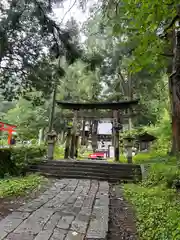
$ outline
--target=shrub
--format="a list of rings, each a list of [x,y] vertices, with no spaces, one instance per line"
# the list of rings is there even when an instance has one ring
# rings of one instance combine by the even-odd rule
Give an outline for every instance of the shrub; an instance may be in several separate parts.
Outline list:
[[[17,173],[17,170],[16,165],[14,161],[12,161],[11,157],[11,153],[10,149],[0,149],[0,165],[1,163],[0,172],[0,177],[4,177],[5,174],[8,174],[13,175]]]
[[[167,158],[167,154],[163,152],[157,152],[153,151],[151,152],[146,152],[142,153],[144,152],[141,153],[141,152],[134,156],[133,158],[133,162],[136,163],[144,163],[142,164],[157,162],[161,162],[166,160]]]
[[[8,148],[0,149],[0,161],[1,165],[0,172],[0,177],[3,177],[8,174],[11,175],[17,175],[21,173],[23,169],[29,161],[35,161],[45,155],[46,149],[44,146],[24,146],[20,147]]]
[[[157,164],[152,164],[149,169],[148,175],[142,183],[143,186],[148,186],[146,187],[155,186],[161,184],[165,185],[167,188],[171,188],[176,186],[180,181],[180,169],[175,165],[166,164],[162,163],[155,163]]]

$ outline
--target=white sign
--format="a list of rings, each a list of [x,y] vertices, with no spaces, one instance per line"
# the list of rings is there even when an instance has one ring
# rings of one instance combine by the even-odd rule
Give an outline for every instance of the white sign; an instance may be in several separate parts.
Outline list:
[[[114,148],[115,147],[111,146],[109,148],[109,156],[110,158],[114,158]]]

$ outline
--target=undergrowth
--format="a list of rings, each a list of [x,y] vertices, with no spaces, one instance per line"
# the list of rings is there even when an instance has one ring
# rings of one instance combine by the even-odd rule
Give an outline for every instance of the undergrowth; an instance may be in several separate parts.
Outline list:
[[[43,183],[46,183],[47,179],[39,175],[35,174],[33,174],[23,177],[11,177],[5,178],[0,180],[0,198],[2,198],[12,196],[16,196],[25,195],[32,190],[40,188]]]
[[[146,153],[136,156],[136,160],[134,159],[135,162],[144,163],[149,166],[148,173],[145,179],[138,185],[134,184],[130,184],[124,185],[124,190],[126,198],[131,202],[134,207],[136,212],[137,224],[137,228],[139,235],[139,240],[180,240],[180,198],[179,191],[176,190],[180,185],[180,169],[179,169],[175,158],[167,156],[164,154],[149,153],[145,154]]]

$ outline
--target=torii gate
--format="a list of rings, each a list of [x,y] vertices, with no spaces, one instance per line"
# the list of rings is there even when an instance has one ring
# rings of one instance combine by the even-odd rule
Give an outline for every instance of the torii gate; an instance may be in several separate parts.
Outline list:
[[[0,131],[4,131],[8,132],[8,143],[10,146],[10,142],[12,137],[12,133],[17,131],[14,129],[18,126],[10,124],[4,122],[0,122]]]

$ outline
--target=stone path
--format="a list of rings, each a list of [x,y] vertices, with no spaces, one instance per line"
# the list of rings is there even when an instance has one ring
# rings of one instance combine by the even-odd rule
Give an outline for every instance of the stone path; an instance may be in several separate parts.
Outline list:
[[[107,182],[99,182],[94,180],[61,179],[63,180],[57,180],[55,184],[50,189],[43,193],[40,197],[21,207],[15,212],[9,215],[0,222],[0,240],[55,240],[90,240],[97,239],[101,240],[106,239],[108,230],[109,208],[109,186]]]

